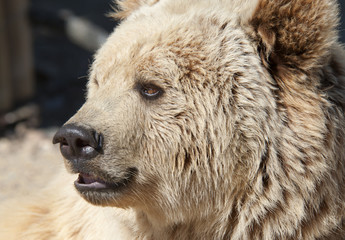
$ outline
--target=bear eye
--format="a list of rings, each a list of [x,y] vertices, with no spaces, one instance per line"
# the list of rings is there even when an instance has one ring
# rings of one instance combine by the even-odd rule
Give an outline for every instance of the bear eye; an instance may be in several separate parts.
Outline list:
[[[140,87],[140,91],[141,95],[147,99],[155,99],[159,97],[160,97],[163,92],[163,90],[159,87],[151,84],[149,85],[141,85]]]
[[[143,90],[143,92],[146,96],[150,96],[148,97],[154,96],[159,93],[159,90],[154,88],[150,88],[152,87],[148,88],[144,88]]]

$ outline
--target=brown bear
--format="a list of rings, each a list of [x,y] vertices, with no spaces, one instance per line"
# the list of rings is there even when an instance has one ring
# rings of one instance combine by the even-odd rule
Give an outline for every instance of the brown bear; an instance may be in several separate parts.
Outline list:
[[[1,239],[84,239],[230,239],[234,240],[257,239],[345,239],[345,53],[338,41],[338,6],[336,0],[124,0],[119,2],[120,11],[114,15],[123,20],[96,55],[89,78],[87,100],[80,110],[55,134],[54,143],[59,143],[66,167],[71,174],[63,172],[36,198],[19,200],[2,212],[0,223]]]

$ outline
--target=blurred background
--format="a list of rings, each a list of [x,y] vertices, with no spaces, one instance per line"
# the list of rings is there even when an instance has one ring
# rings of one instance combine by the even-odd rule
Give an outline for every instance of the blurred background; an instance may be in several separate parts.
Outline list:
[[[88,71],[88,67],[92,61],[94,52],[118,23],[105,15],[111,11],[113,4],[111,0],[0,0],[0,183],[0,201],[13,196],[27,194],[35,188],[44,187],[57,170],[62,161],[57,146],[52,146],[51,139],[56,130],[77,111],[84,101]],[[341,33],[341,41],[345,43],[345,21],[343,17],[339,29]],[[345,16],[345,0],[339,0],[342,16]]]
[[[85,89],[85,84],[87,80],[88,68],[92,60],[94,52],[102,42],[107,35],[117,25],[113,19],[106,17],[106,13],[111,12],[112,0],[107,0],[0,0],[0,114],[0,135],[11,134],[18,123],[26,122],[27,126],[34,127],[47,127],[60,125],[80,107],[84,99]]]

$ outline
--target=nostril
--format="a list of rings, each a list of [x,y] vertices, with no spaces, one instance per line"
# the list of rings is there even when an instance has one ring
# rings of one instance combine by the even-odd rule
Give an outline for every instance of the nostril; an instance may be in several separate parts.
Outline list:
[[[103,135],[100,133],[94,132],[94,138],[96,142],[96,147],[94,148],[98,151],[101,151],[103,147]]]
[[[64,138],[63,137],[60,141],[60,145],[63,146],[68,146],[68,143],[66,139]]]
[[[89,146],[90,143],[88,143],[90,142],[79,138],[77,140],[76,138],[75,144],[77,148],[82,148],[84,147]]]
[[[90,146],[90,142],[88,141],[86,141],[82,139],[76,139],[76,141],[75,143],[76,149],[79,149],[81,155],[86,156],[90,155],[97,149],[92,146]]]

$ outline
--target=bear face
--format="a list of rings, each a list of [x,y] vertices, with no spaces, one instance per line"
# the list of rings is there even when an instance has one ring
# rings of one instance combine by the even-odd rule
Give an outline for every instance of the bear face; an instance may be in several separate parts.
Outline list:
[[[342,221],[343,206],[341,192],[337,186],[343,179],[344,168],[338,164],[344,161],[343,140],[336,137],[344,134],[344,126],[340,124],[345,109],[343,67],[340,57],[335,57],[337,16],[335,1],[295,0],[221,1],[214,5],[212,1],[163,1],[121,1],[124,10],[119,16],[126,18],[97,53],[91,70],[86,103],[66,124],[55,137],[55,142],[60,142],[67,169],[73,173],[80,173],[75,185],[81,196],[92,204],[135,209],[146,217],[152,226],[169,226],[170,231],[178,224],[187,223],[186,231],[192,231],[193,223],[198,223],[200,236],[210,236],[217,239],[231,236],[235,239],[272,239],[276,236],[297,236],[302,239],[308,236],[320,236]],[[213,224],[219,227],[216,234],[209,228]],[[335,175],[330,174],[329,169],[339,172]],[[68,141],[72,135],[73,145]],[[318,226],[318,230],[313,229],[312,225]],[[264,223],[267,229],[260,228]]]
[[[241,108],[254,110],[257,115],[276,115],[271,99],[271,78],[261,63],[256,50],[236,19],[219,17],[219,13],[210,16],[207,10],[204,15],[199,13],[188,17],[183,13],[173,19],[165,18],[160,15],[140,18],[140,27],[136,20],[126,22],[121,25],[97,54],[91,73],[86,104],[67,124],[87,125],[104,136],[103,153],[91,160],[80,163],[82,170],[107,182],[116,183],[131,177],[126,187],[121,187],[122,194],[117,191],[80,191],[85,198],[95,204],[109,205],[142,204],[144,199],[152,205],[158,198],[161,202],[157,206],[172,205],[170,209],[177,209],[181,202],[185,202],[186,210],[199,206],[200,202],[206,205],[212,204],[209,198],[201,199],[198,193],[200,186],[210,195],[219,188],[238,188],[232,179],[237,179],[244,184],[249,181],[244,176],[240,178],[236,177],[251,172],[254,164],[257,169],[260,163],[244,161],[246,155],[261,156],[260,146],[265,144],[264,137],[269,129],[254,129],[250,122],[255,122],[264,127],[265,116],[260,118],[237,110]],[[252,130],[246,141],[252,141],[253,146],[240,150],[244,153],[233,152],[228,146],[235,146],[234,138],[241,138],[238,128],[247,128]],[[67,165],[75,172],[80,172],[80,169],[68,161]],[[242,118],[249,123],[238,125]],[[167,192],[166,189],[175,189],[175,192]],[[143,30],[143,34],[136,33]]]

